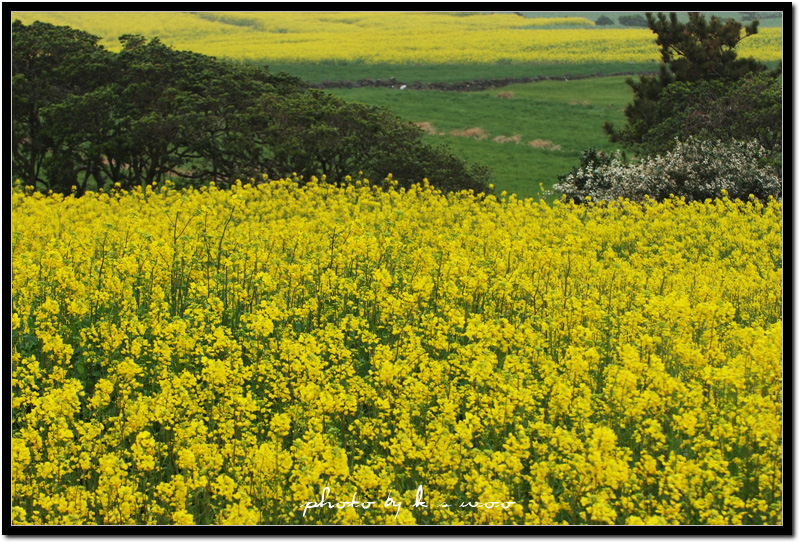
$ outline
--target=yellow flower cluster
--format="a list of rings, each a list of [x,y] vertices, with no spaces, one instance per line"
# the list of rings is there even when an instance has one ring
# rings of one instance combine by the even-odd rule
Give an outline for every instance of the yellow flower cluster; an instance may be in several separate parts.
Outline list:
[[[586,206],[464,193],[444,195],[424,184],[401,190],[389,178],[382,189],[361,180],[345,187],[286,179],[236,185],[231,189],[116,191],[79,198],[12,193],[12,499],[14,523],[252,524],[348,523],[517,524],[778,524],[782,522],[782,204],[729,201],[591,204]]]
[[[15,12],[14,17],[29,25],[36,20],[76,27],[101,37],[104,45],[113,50],[119,49],[118,36],[128,33],[138,33],[150,38],[157,36],[164,42],[177,48],[220,57],[278,63],[313,62],[354,62],[404,64],[413,63],[584,63],[607,62],[658,62],[659,56],[654,34],[648,29],[618,29],[596,28],[593,22],[584,18],[526,18],[511,14],[393,13],[260,12],[256,13],[175,13],[154,17],[152,13]],[[773,61],[782,59],[782,28],[762,28],[758,34],[743,41],[736,51],[742,56],[751,56],[761,61]]]

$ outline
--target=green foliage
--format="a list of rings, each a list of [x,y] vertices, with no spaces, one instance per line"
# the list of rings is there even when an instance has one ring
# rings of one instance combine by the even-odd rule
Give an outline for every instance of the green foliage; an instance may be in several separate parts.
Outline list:
[[[706,80],[691,82],[677,82],[664,89],[655,105],[654,115],[658,122],[648,126],[642,137],[641,150],[647,154],[659,154],[673,148],[675,135],[690,136],[710,140],[717,139],[724,140],[733,137],[744,140],[754,140],[767,150],[774,164],[780,162],[782,150],[782,87],[780,81],[764,73],[750,75],[736,81]]]
[[[720,79],[728,81],[734,81],[748,74],[765,70],[765,65],[750,58],[737,58],[735,47],[742,39],[757,34],[758,20],[743,28],[746,34],[742,36],[742,24],[732,19],[724,21],[714,16],[708,21],[699,13],[690,13],[689,23],[679,23],[673,13],[668,20],[665,14],[659,13],[657,17],[647,14],[648,25],[658,36],[656,42],[661,48],[662,63],[668,66],[672,76],[672,81],[696,81],[702,79]]]
[[[468,167],[451,153],[422,144],[420,131],[382,108],[353,104],[315,89],[296,77],[251,66],[242,66],[195,53],[174,50],[154,39],[149,42],[140,36],[122,35],[122,52],[113,55],[96,45],[97,38],[68,28],[36,23],[28,27],[16,21],[13,28],[14,176],[27,185],[63,193],[83,193],[91,183],[99,187],[114,183],[125,189],[173,178],[183,185],[214,181],[224,186],[238,179],[288,176],[294,172],[337,180],[362,171],[368,178],[383,179],[389,172],[403,185],[411,185],[427,177],[432,185],[454,190],[469,188],[486,193],[491,174],[484,168]]]
[[[598,26],[602,26],[611,25],[615,24],[613,20],[605,15],[601,15],[594,23]]]
[[[486,166],[475,164],[468,165],[451,151],[449,147],[441,145],[423,145],[419,144],[398,149],[396,153],[385,153],[376,159],[374,166],[375,171],[389,173],[402,171],[404,176],[401,180],[402,184],[407,186],[410,180],[419,180],[427,177],[431,184],[445,191],[472,190],[475,194],[492,192],[487,185],[492,176],[492,170]]]
[[[93,112],[71,111],[59,105],[74,102],[76,98],[91,92],[99,85],[108,80],[111,55],[97,44],[98,38],[84,32],[37,22],[27,27],[16,21],[12,24],[12,166],[14,175],[30,185],[42,180],[46,171],[53,172],[53,184],[70,186],[77,183],[77,173],[71,166],[82,142],[78,134],[70,130],[61,130],[43,121],[48,115],[66,118],[74,127],[81,124],[87,119],[81,115]]]
[[[745,27],[733,20],[723,21],[713,16],[709,22],[699,13],[690,13],[688,23],[680,22],[675,13],[654,17],[647,12],[648,26],[656,33],[662,59],[659,75],[641,77],[638,82],[627,79],[635,98],[624,110],[628,123],[623,130],[615,130],[612,123],[606,122],[605,128],[612,142],[620,142],[646,158],[628,166],[619,161],[595,165],[591,156],[569,174],[561,177],[556,188],[575,200],[588,196],[605,199],[621,197],[641,199],[645,194],[659,199],[673,194],[693,199],[713,198],[724,187],[732,197],[747,199],[751,193],[760,199],[781,196],[782,132],[782,90],[779,67],[772,71],[752,58],[738,59],[734,48],[743,39],[757,32],[758,20]]]
[[[623,15],[618,18],[620,24],[624,26],[635,27],[639,27],[643,28],[648,26],[648,22],[643,16],[639,14],[633,15]]]
[[[613,141],[629,145],[648,144],[646,137],[653,126],[658,125],[680,111],[672,111],[658,105],[664,90],[676,83],[690,83],[713,80],[728,84],[757,73],[766,72],[767,66],[750,58],[737,58],[734,48],[741,40],[757,32],[758,21],[754,21],[742,31],[742,25],[731,19],[723,21],[714,16],[709,22],[699,13],[690,13],[688,22],[680,23],[675,13],[671,13],[669,19],[662,12],[656,17],[647,12],[648,25],[657,35],[657,42],[661,49],[661,62],[659,75],[644,76],[637,82],[630,78],[628,82],[634,93],[634,100],[624,109],[628,124],[623,130],[615,130],[612,123],[606,123],[605,129]],[[777,77],[780,69],[768,73],[772,77]],[[681,110],[684,105],[674,102],[676,109]],[[682,134],[674,132],[667,140]]]

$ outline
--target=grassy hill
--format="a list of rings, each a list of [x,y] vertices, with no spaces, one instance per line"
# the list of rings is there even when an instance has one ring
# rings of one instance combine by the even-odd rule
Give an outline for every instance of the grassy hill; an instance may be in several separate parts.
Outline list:
[[[622,111],[633,95],[622,76],[566,81],[542,81],[477,92],[446,92],[431,90],[416,91],[382,88],[330,89],[332,93],[349,100],[387,107],[408,121],[422,124],[429,133],[425,138],[429,142],[449,145],[460,157],[490,166],[494,170],[497,188],[524,197],[539,195],[541,182],[547,190],[555,183],[558,175],[566,173],[579,163],[581,152],[589,146],[609,150],[616,148],[602,131],[603,121],[624,122]]]

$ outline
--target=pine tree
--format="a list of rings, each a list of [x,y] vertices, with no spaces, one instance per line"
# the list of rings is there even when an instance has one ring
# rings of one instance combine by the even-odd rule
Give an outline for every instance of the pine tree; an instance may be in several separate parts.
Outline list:
[[[755,20],[746,26],[732,19],[724,21],[713,15],[708,22],[703,14],[691,12],[687,23],[680,22],[675,12],[668,16],[660,12],[656,17],[646,12],[648,26],[657,36],[656,42],[660,47],[661,61],[659,75],[640,77],[639,81],[628,78],[627,83],[634,91],[634,100],[624,109],[628,125],[621,130],[615,130],[613,124],[607,122],[604,127],[612,142],[634,145],[645,143],[646,135],[654,125],[661,123],[671,114],[656,106],[665,88],[677,82],[690,83],[713,80],[730,83],[768,70],[767,66],[751,58],[738,58],[735,49],[741,40],[756,34],[759,22]],[[778,77],[779,69],[769,73],[773,77]]]

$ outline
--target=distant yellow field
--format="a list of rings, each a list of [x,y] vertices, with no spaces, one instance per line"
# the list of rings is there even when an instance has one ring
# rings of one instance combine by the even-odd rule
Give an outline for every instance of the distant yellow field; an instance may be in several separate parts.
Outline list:
[[[162,41],[177,48],[215,56],[244,60],[265,60],[278,63],[339,61],[395,64],[531,62],[563,63],[628,62],[658,61],[658,47],[649,29],[602,29],[586,18],[523,18],[513,14],[465,15],[442,13],[342,13],[320,12],[199,13],[95,12],[14,12],[13,17],[29,24],[36,20],[78,28],[100,37],[103,45],[112,50],[119,49],[118,36],[128,33],[141,34],[149,38],[158,36]],[[782,28],[764,28],[755,36],[743,41],[737,50],[743,56],[751,56],[762,61],[773,61],[782,59]]]

